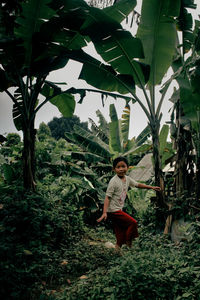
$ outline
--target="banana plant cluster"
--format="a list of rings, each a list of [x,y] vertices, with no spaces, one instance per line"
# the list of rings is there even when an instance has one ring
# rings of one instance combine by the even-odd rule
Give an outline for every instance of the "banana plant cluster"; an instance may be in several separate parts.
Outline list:
[[[124,30],[120,23],[136,6],[136,0],[122,0],[113,5],[102,10],[88,6],[84,0],[61,0],[57,1],[43,0],[27,0],[20,5],[21,9],[14,14],[10,14],[11,25],[8,27],[5,21],[8,13],[2,5],[0,15],[1,20],[0,45],[1,49],[0,56],[2,67],[0,71],[1,83],[1,91],[6,91],[14,103],[13,115],[18,128],[22,129],[24,134],[24,175],[25,187],[34,188],[34,141],[35,137],[34,122],[36,114],[41,107],[48,101],[59,107],[64,116],[70,116],[74,110],[75,104],[74,94],[78,93],[82,102],[87,90],[71,88],[63,91],[58,84],[49,82],[47,77],[50,72],[64,67],[70,59],[80,62],[82,66],[79,78],[96,88],[105,95],[120,96],[128,100],[133,99],[138,102],[147,117],[152,137],[156,184],[163,186],[159,139],[160,123],[162,116],[161,108],[169,85],[165,87],[159,99],[157,99],[155,88],[162,80],[172,62],[176,46],[177,19],[180,15],[182,5],[186,1],[161,0],[143,1],[140,22],[137,33],[135,38],[129,31]],[[102,57],[101,61],[87,54],[84,49],[88,42],[92,42],[97,52]],[[165,206],[163,195],[159,194],[158,206]],[[37,102],[41,93],[45,98],[42,103]],[[142,91],[143,96],[138,96],[136,86]],[[14,95],[8,88],[12,86],[16,87]]]
[[[58,108],[64,116],[72,116],[75,106],[75,101],[74,94],[78,92],[82,100],[87,90],[82,90],[78,91],[74,89],[63,91],[59,85],[48,81],[47,76],[51,72],[64,67],[68,62],[70,58],[80,62],[89,68],[92,67],[96,72],[100,72],[106,78],[109,86],[111,81],[113,81],[112,87],[108,88],[111,91],[121,90],[123,87],[116,87],[116,83],[114,79],[117,74],[112,68],[103,64],[82,50],[90,39],[81,32],[83,26],[87,21],[89,17],[98,16],[98,18],[104,16],[112,21],[112,16],[115,16],[115,23],[120,22],[133,8],[135,4],[128,1],[122,1],[114,6],[106,9],[105,13],[97,9],[88,6],[85,1],[81,0],[70,1],[66,0],[57,1],[43,0],[29,0],[25,1],[17,1],[15,5],[1,4],[0,11],[0,21],[1,25],[0,38],[0,61],[1,65],[0,72],[0,91],[5,91],[9,96],[13,102],[13,118],[17,129],[23,131],[24,149],[23,155],[24,167],[24,187],[34,189],[35,183],[35,177],[34,173],[35,165],[34,159],[35,143],[35,136],[36,132],[34,127],[35,117],[38,111],[46,102],[50,102]],[[121,81],[121,86],[126,83],[129,84],[130,80],[129,76],[122,76]],[[40,95],[45,96],[44,100],[39,102]],[[99,76],[99,83],[103,77]],[[83,72],[81,77],[84,78]]]
[[[173,121],[175,113],[175,123],[172,123],[172,136],[176,141],[175,145],[176,145],[177,156],[176,163],[176,174],[175,178],[176,182],[176,192],[178,196],[187,189],[190,193],[195,191],[196,199],[199,199],[200,195],[199,183],[200,157],[200,92],[199,88],[200,72],[200,23],[197,19],[193,30],[193,22],[191,14],[186,11],[186,7],[191,8],[195,8],[193,1],[189,1],[182,9],[181,19],[179,22],[179,30],[182,34],[182,44],[177,40],[177,54],[172,64],[174,73],[170,80],[176,80],[178,84],[178,88],[174,90],[171,100],[174,104],[174,112],[172,115],[172,121]],[[196,171],[194,168],[195,165]]]
[[[107,171],[108,169],[108,162],[110,162],[110,172],[111,166],[111,161],[118,156],[127,156],[131,165],[138,163],[141,157],[147,153],[152,151],[153,146],[149,139],[151,132],[149,126],[146,126],[136,138],[128,139],[131,132],[130,123],[130,107],[127,103],[122,114],[121,119],[118,118],[118,115],[114,104],[110,104],[110,122],[107,122],[100,110],[95,111],[99,118],[99,122],[98,126],[91,118],[90,121],[92,123],[91,132],[84,129],[77,125],[75,125],[73,130],[71,133],[67,132],[65,134],[66,138],[75,145],[80,148],[80,151],[72,151],[71,155],[73,159],[78,159],[86,162],[92,166],[96,165],[97,169],[99,164],[99,169],[103,170],[103,165]],[[169,126],[165,124],[162,127],[159,135],[160,151],[162,166],[164,168],[166,160],[174,154],[171,143],[168,142]],[[101,171],[98,175],[102,176]],[[105,176],[106,172],[104,172]]]

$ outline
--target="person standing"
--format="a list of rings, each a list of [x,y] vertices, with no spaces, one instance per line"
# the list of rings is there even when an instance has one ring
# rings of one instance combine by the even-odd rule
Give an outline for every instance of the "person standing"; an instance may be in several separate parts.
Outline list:
[[[160,187],[156,186],[152,186],[136,182],[131,177],[126,175],[129,167],[128,160],[124,157],[119,157],[113,160],[113,170],[116,174],[110,181],[107,188],[104,203],[103,212],[101,216],[96,222],[100,222],[109,218],[112,222],[116,238],[116,243],[115,247],[118,251],[125,243],[128,247],[132,247],[132,241],[139,236],[138,234],[137,221],[132,217],[128,214],[123,211],[124,203],[126,198],[127,192],[129,187],[135,187],[145,189],[152,189],[156,191],[161,191]]]

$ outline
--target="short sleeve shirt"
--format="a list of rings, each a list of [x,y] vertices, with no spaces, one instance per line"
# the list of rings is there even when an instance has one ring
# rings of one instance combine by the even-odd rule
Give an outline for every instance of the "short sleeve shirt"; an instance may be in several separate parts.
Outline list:
[[[108,196],[110,201],[109,204],[107,212],[115,212],[122,209],[124,205],[124,203],[129,186],[130,187],[137,187],[138,185],[138,183],[130,177],[129,176],[125,176],[125,181],[121,180],[116,174],[110,181],[107,188],[106,192],[106,196]]]

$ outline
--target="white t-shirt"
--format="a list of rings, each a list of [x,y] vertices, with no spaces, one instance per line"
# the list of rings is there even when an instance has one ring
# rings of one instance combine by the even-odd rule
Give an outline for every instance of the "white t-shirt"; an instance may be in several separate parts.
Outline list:
[[[106,196],[108,196],[110,201],[109,206],[107,212],[115,212],[122,209],[124,205],[124,203],[128,189],[129,185],[131,187],[137,187],[138,185],[138,183],[130,177],[129,176],[125,176],[125,181],[121,179],[116,175],[110,180],[106,192]]]

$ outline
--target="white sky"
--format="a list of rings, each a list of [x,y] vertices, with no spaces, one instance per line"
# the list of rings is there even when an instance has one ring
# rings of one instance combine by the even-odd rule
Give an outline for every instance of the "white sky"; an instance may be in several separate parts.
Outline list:
[[[93,93],[88,93],[84,100],[82,104],[76,104],[75,114],[80,117],[81,121],[88,121],[88,118],[90,118],[97,122],[96,112],[98,108],[104,114],[105,118],[109,121],[109,107],[110,103],[115,103],[117,110],[119,119],[120,118],[125,105],[125,101],[121,99],[115,100],[108,98],[105,102],[105,107],[102,106],[101,96],[97,94]],[[81,88],[88,87],[85,81],[77,79],[79,75],[81,69],[81,65],[82,64],[70,61],[66,67],[60,70],[51,73],[48,79],[52,81],[59,82],[65,82],[68,84],[64,89],[71,87]],[[17,131],[14,125],[12,118],[12,102],[10,98],[3,92],[0,96],[0,134],[4,135],[11,132],[16,132],[21,133]],[[139,134],[144,128],[147,124],[147,120],[145,114],[137,103],[135,104],[131,104],[131,113],[130,134],[130,138]],[[57,108],[51,104],[48,103],[41,108],[36,117],[35,127],[38,128],[40,123],[43,122],[47,123],[53,119],[53,117],[61,117],[61,115]],[[162,124],[170,120],[170,115],[169,111],[172,106],[171,102],[166,99],[171,97],[173,89],[172,85],[162,106],[163,119],[162,117]],[[195,13],[195,18],[197,19],[200,12],[200,3],[197,3],[198,7]],[[93,54],[93,47],[90,46],[88,50]],[[142,1],[139,0],[138,3]],[[139,12],[139,6],[138,9]]]

